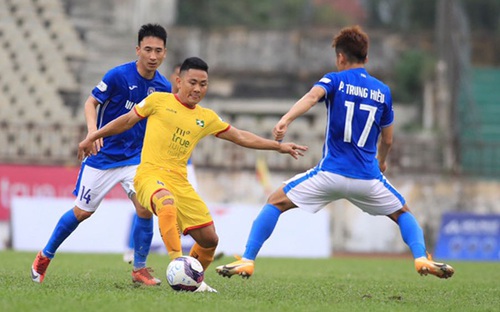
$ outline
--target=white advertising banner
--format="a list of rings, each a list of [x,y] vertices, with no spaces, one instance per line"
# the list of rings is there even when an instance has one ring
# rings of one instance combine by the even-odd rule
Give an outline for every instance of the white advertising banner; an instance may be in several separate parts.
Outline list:
[[[330,217],[326,209],[312,215],[296,209],[282,215],[271,238],[265,243],[259,255],[273,257],[290,257],[321,258],[331,256],[330,231]],[[121,253],[126,249],[129,237],[131,220],[133,213],[133,207],[129,200],[119,199],[105,199],[92,217],[81,223],[75,231],[60,247],[58,251],[73,252]],[[61,216],[73,206],[73,199],[38,197],[13,197],[11,205],[11,224],[13,249],[23,251],[37,251],[42,249],[46,244],[56,224]],[[227,255],[242,254],[253,221],[260,211],[261,207],[229,203],[208,203],[215,223],[216,230],[219,236],[219,246],[216,252],[223,252]],[[155,217],[155,228],[152,249],[166,254],[158,229],[158,225]],[[191,244],[189,239],[183,237],[183,246]]]

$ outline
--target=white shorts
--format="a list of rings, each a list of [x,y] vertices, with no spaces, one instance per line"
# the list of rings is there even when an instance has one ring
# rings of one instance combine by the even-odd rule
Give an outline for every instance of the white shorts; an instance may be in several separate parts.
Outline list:
[[[331,202],[340,199],[346,199],[364,211],[372,215],[388,215],[402,208],[405,204],[405,200],[387,180],[383,175],[380,179],[367,180],[350,178],[313,168],[306,172],[299,174],[284,182],[286,184],[284,190],[287,196],[295,205],[304,210],[313,213],[318,211]]]
[[[98,169],[82,164],[75,189],[74,193],[76,197],[75,200],[75,206],[85,211],[94,212],[100,204],[109,191],[114,188],[119,182],[129,198],[135,193],[134,184],[134,178],[138,165],[126,166],[104,170]]]

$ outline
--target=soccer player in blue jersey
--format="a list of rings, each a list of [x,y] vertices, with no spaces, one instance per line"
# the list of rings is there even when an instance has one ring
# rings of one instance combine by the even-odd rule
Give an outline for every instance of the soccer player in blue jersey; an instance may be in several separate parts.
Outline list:
[[[133,181],[140,159],[146,123],[145,119],[127,131],[95,142],[97,153],[83,160],[74,193],[76,197],[74,207],[66,212],[59,220],[47,244],[37,255],[32,266],[32,280],[39,283],[43,282],[48,265],[61,244],[77,227],[80,223],[88,218],[94,213],[105,196],[119,182],[136,208],[137,217],[133,233],[135,249],[132,277],[133,282],[149,285],[158,285],[162,282],[150,274],[150,268],[146,267],[146,259],[148,255],[153,235],[153,224],[152,213],[140,205],[136,197]],[[127,113],[147,96],[156,91],[171,92],[171,83],[157,70],[166,56],[167,32],[162,26],[155,24],[146,24],[141,27],[138,33],[138,44],[136,48],[137,60],[116,67],[108,71],[85,102],[85,115],[89,135],[116,118]]]
[[[369,214],[387,216],[399,226],[403,239],[413,254],[416,271],[422,275],[432,274],[440,278],[450,278],[455,270],[449,265],[432,261],[426,250],[423,232],[402,196],[387,180],[383,174],[387,167],[386,160],[393,138],[393,114],[391,93],[389,87],[377,79],[369,75],[364,66],[367,61],[368,45],[368,35],[358,26],[343,28],[335,37],[332,45],[335,50],[337,72],[327,73],[283,116],[272,130],[276,140],[282,140],[291,122],[305,113],[318,102],[324,102],[327,110],[327,123],[322,158],[317,166],[288,180],[272,194],[252,225],[243,257],[229,264],[217,267],[216,271],[223,276],[239,275],[248,278],[254,273],[254,261],[263,244],[271,235],[282,213],[297,207],[312,213],[317,212],[330,202],[344,198]],[[377,147],[380,134],[382,139]]]

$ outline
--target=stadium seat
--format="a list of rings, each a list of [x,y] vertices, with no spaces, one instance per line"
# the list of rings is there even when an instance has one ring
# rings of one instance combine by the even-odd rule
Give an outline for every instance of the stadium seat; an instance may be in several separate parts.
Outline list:
[[[85,49],[80,39],[78,34],[67,18],[63,14],[56,12],[50,12],[46,11],[42,16],[49,26],[48,26],[47,30],[50,35],[53,39],[56,44],[67,57],[80,58],[85,58]]]
[[[280,117],[276,116],[269,116],[263,115],[259,123],[259,127],[260,127],[264,137],[265,137],[269,139],[273,139],[273,136],[272,131],[277,122],[279,121]]]
[[[232,123],[235,127],[239,129],[251,131],[259,135],[265,131],[259,127],[259,123],[256,115],[237,115]]]
[[[10,109],[10,98],[6,96],[3,92],[0,92],[0,107],[2,107],[2,114],[0,114],[0,122],[12,120],[11,118],[16,116],[10,116],[8,112]],[[4,146],[2,145],[0,144],[0,146]]]

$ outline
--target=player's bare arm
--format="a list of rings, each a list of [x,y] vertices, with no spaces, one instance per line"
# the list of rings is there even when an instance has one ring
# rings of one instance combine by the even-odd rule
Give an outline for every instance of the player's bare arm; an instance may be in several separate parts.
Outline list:
[[[248,148],[264,150],[274,150],[286,154],[290,154],[293,158],[298,159],[298,156],[304,156],[303,152],[307,151],[308,147],[295,144],[291,142],[281,143],[280,142],[263,138],[248,131],[238,129],[232,126],[226,131],[221,133],[216,137],[230,141],[238,145]]]
[[[86,138],[79,144],[78,153],[78,159],[81,160],[85,157],[91,155],[95,155],[97,152],[94,142],[99,139],[113,135],[121,133],[131,128],[141,119],[133,109],[130,112],[119,117],[115,119],[100,129],[88,134]]]
[[[89,134],[96,131],[97,129],[97,107],[100,103],[92,96],[89,96],[86,101],[84,105],[84,112],[87,125],[88,133]],[[103,145],[103,140],[102,138],[100,139],[95,141],[95,147],[97,152],[100,150]]]
[[[325,91],[322,87],[314,86],[299,100],[293,105],[290,109],[280,120],[275,126],[273,130],[273,134],[275,138],[275,140],[279,141],[283,140],[287,130],[288,125],[294,120],[304,114],[316,104],[319,100],[325,96]]]
[[[378,147],[377,159],[378,159],[380,171],[384,173],[387,168],[386,160],[393,142],[393,125],[391,125],[387,127],[382,128],[380,141]]]

